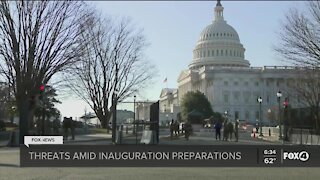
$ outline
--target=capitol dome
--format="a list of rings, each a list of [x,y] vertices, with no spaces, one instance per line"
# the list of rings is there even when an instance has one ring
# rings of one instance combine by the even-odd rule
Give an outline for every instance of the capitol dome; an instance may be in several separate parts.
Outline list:
[[[193,59],[189,66],[190,69],[196,69],[200,68],[204,66],[211,66],[234,67],[249,67],[250,65],[249,61],[245,60],[244,53],[245,49],[241,43],[238,34],[235,29],[226,22],[223,17],[223,8],[219,0],[215,8],[215,18],[213,22],[209,25],[201,32],[200,37],[193,52]]]

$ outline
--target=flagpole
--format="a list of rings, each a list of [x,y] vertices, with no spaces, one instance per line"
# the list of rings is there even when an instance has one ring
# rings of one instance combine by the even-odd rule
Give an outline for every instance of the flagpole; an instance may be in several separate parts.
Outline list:
[[[166,88],[168,88],[167,77],[166,77],[163,82],[164,83],[166,84]]]

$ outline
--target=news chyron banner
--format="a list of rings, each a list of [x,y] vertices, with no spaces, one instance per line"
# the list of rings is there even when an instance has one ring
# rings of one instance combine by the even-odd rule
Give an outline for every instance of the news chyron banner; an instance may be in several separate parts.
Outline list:
[[[199,146],[193,145],[30,145],[29,147],[22,145],[20,149],[20,165],[23,167],[320,167],[320,146],[304,146],[282,145],[203,145]]]

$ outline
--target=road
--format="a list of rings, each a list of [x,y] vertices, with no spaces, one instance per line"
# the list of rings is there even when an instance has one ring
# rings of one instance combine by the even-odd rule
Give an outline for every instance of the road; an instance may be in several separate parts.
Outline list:
[[[267,145],[274,144],[282,144],[279,142],[265,141],[259,138],[251,138],[251,132],[241,131],[239,134],[239,139],[237,143],[234,138],[230,141],[220,141],[215,139],[214,133],[210,133],[202,132],[204,133],[196,132],[190,137],[188,141],[182,135],[178,136],[174,136],[171,140],[169,130],[160,130],[160,140],[159,144],[171,145],[175,144],[176,145],[216,145],[237,144],[241,145],[246,144]],[[102,136],[99,138],[94,138],[94,134],[89,136],[81,137],[82,140],[73,142],[72,140],[67,142],[73,144],[90,145],[94,144],[97,145],[107,145],[111,144],[111,136]],[[125,144],[136,144],[136,136],[132,135],[123,138],[122,143]],[[141,137],[141,132],[137,137],[137,143],[139,144]],[[87,140],[91,138],[95,139],[93,141]],[[76,139],[77,141],[77,136]]]

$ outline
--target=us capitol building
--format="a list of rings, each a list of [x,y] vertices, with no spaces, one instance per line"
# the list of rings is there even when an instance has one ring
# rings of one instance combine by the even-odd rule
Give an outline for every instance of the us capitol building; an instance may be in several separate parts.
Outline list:
[[[189,91],[199,91],[205,94],[211,104],[214,111],[223,114],[227,111],[230,118],[250,121],[255,122],[259,117],[259,104],[257,101],[258,96],[262,98],[262,121],[267,121],[266,115],[272,111],[278,111],[277,91],[282,91],[282,96],[281,101],[290,96],[290,106],[297,107],[301,104],[298,97],[290,92],[289,88],[290,83],[294,83],[295,78],[298,74],[298,70],[294,67],[284,66],[275,66],[251,67],[249,61],[245,59],[245,49],[236,30],[225,21],[223,14],[224,9],[219,0],[214,9],[215,16],[213,22],[206,27],[202,31],[193,51],[193,58],[187,69],[182,71],[178,78],[178,89],[170,88],[162,89],[160,97],[160,120],[171,119],[176,119],[176,115],[179,111],[179,106],[184,95]]]

